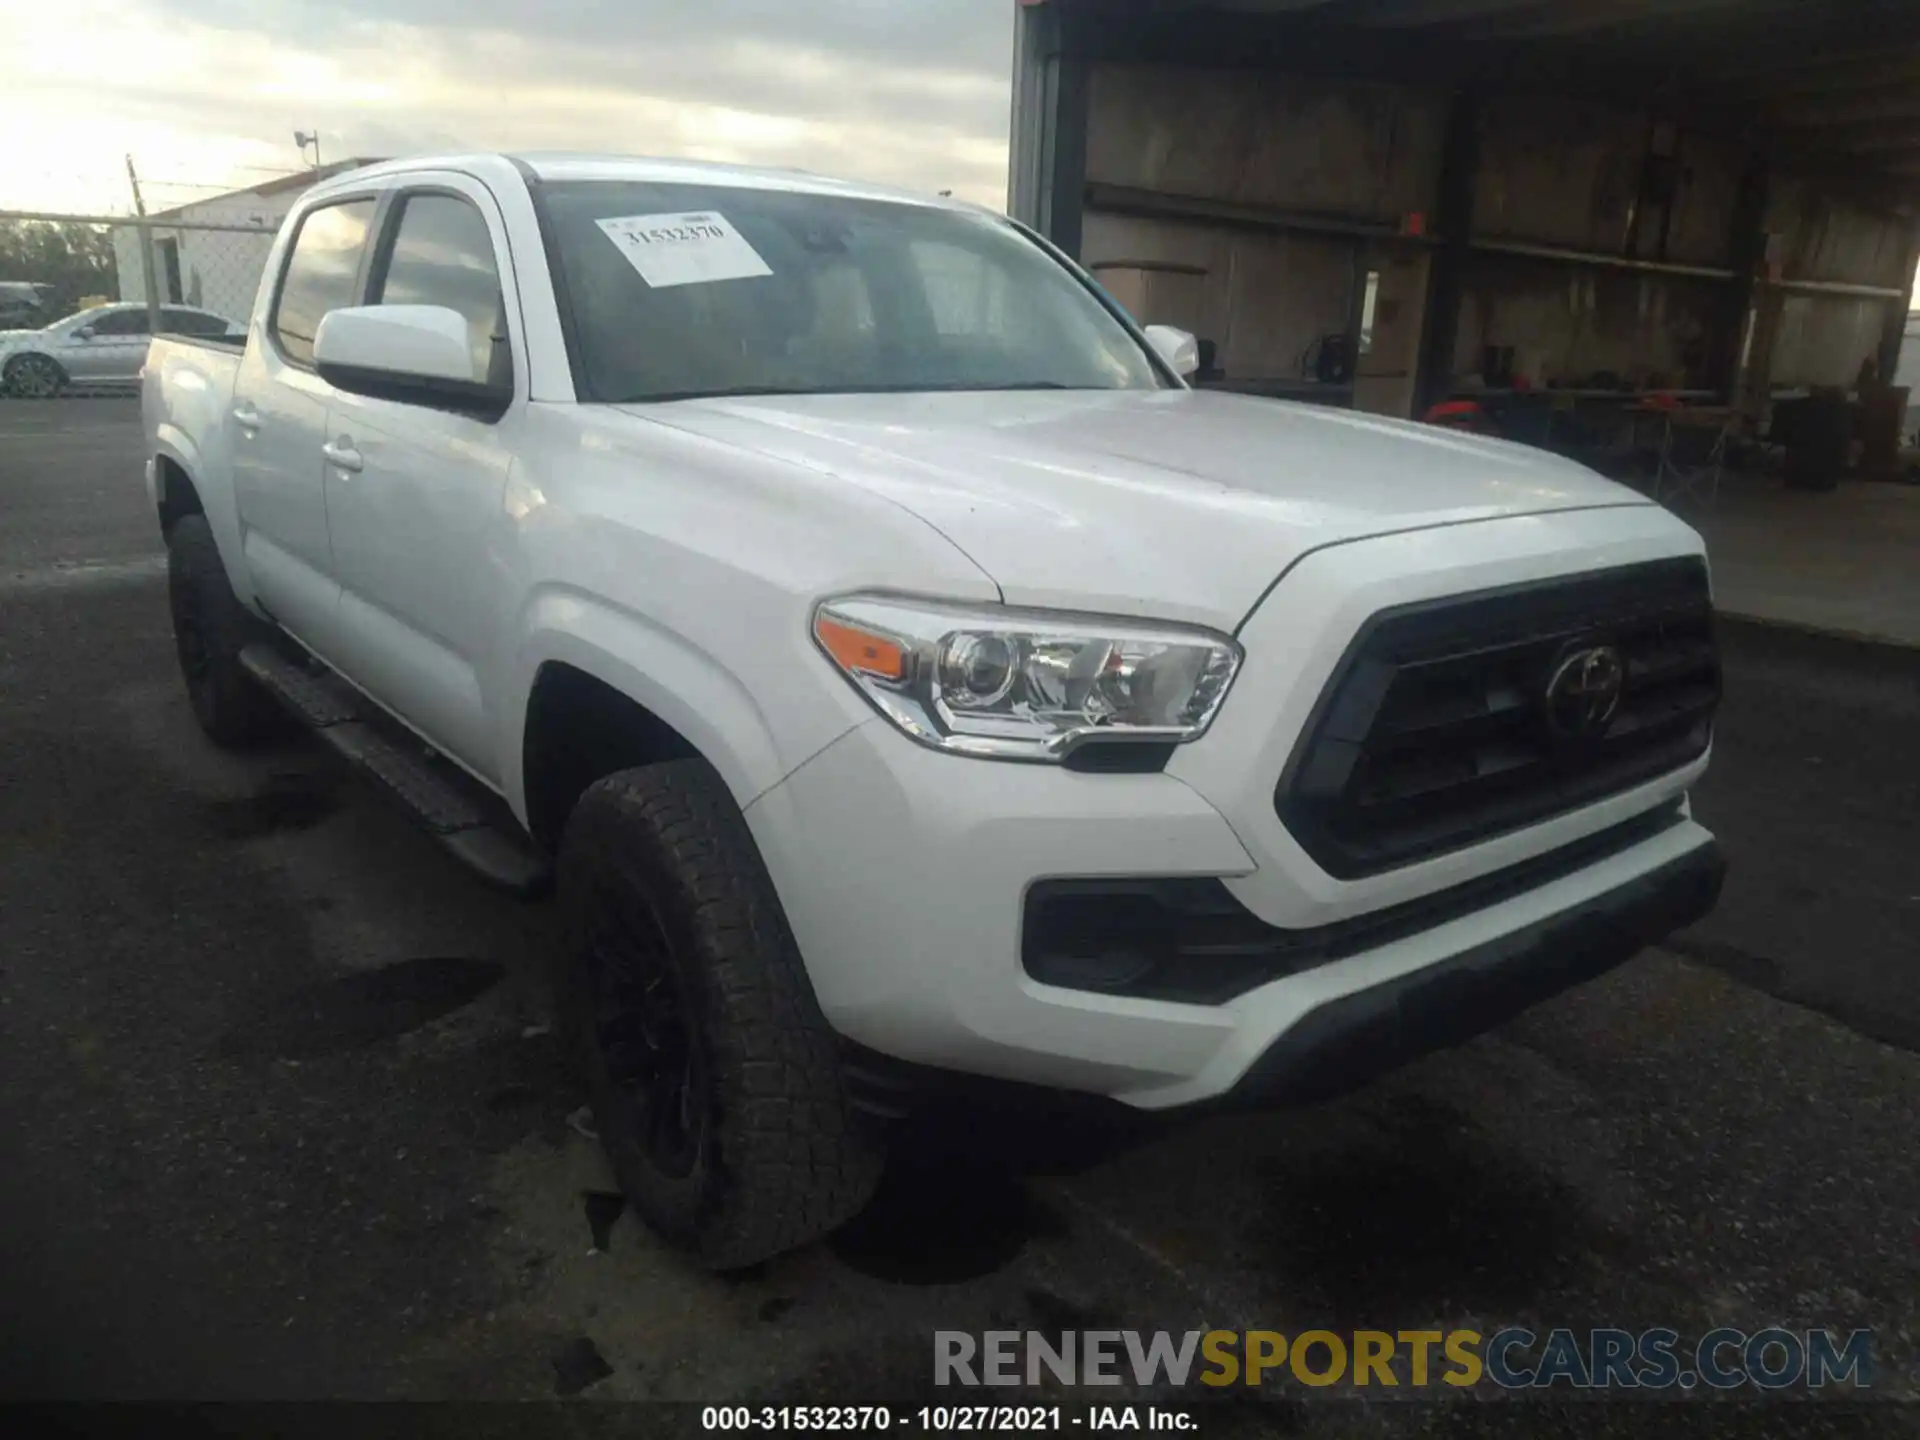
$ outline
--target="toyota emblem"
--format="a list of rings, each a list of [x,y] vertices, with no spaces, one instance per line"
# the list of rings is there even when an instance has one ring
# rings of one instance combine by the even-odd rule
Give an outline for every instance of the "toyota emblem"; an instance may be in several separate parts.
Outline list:
[[[1544,709],[1548,725],[1557,738],[1570,741],[1593,740],[1603,735],[1619,710],[1624,685],[1625,665],[1620,650],[1610,645],[1595,645],[1572,650],[1560,660],[1545,688]]]

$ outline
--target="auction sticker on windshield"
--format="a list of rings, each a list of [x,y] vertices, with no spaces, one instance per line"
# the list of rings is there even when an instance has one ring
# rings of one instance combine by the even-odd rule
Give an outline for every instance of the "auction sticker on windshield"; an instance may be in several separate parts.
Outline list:
[[[714,212],[692,212],[597,219],[597,223],[651,288],[660,288],[771,275],[771,270],[753,247],[722,215]]]

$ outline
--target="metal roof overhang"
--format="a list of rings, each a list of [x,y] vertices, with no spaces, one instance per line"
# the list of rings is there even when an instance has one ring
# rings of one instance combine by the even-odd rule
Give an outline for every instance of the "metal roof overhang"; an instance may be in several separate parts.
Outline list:
[[[1083,59],[1265,68],[1436,86],[1559,95],[1648,110],[1752,149],[1782,167],[1812,171],[1880,206],[1907,210],[1920,205],[1920,4],[1915,0],[1026,0],[1054,11],[1060,48]]]

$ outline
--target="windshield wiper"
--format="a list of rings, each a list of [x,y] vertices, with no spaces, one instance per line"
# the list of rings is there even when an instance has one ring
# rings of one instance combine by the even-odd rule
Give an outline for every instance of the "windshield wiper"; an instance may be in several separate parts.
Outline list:
[[[648,392],[609,402],[616,404],[665,403],[700,399],[809,394],[818,392],[802,387],[755,385],[663,392]]]
[[[924,394],[1040,390],[1096,389],[1104,387],[1074,386],[1052,381],[1021,381],[937,384],[911,382],[835,385],[812,387],[756,385],[664,392],[650,392],[609,402],[615,404],[647,404],[720,398],[744,398],[773,396],[920,393]]]
[[[944,391],[999,391],[1093,389],[1103,387],[1073,386],[1059,382],[1030,380],[1015,382],[992,382],[968,383],[937,387]]]

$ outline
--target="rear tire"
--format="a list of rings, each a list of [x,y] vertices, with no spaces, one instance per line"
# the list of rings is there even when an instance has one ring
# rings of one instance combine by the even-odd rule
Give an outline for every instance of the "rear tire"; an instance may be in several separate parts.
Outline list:
[[[3,376],[5,393],[21,398],[55,398],[66,385],[68,378],[60,365],[50,357],[35,353],[16,356],[8,361]]]
[[[688,758],[619,772],[588,788],[567,820],[558,866],[559,900],[565,935],[558,1004],[567,1043],[585,1077],[600,1135],[629,1202],[652,1228],[717,1271],[741,1268],[820,1238],[853,1216],[870,1198],[882,1169],[878,1145],[856,1131],[847,1100],[836,1040],[819,1009],[772,884],[743,817],[721,777],[705,761]]]
[[[231,749],[251,749],[287,731],[289,718],[240,666],[239,653],[246,644],[268,637],[265,625],[241,606],[233,592],[206,519],[198,514],[177,519],[168,536],[169,601],[178,656],[193,712],[203,731],[218,745]]]

